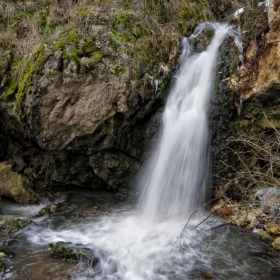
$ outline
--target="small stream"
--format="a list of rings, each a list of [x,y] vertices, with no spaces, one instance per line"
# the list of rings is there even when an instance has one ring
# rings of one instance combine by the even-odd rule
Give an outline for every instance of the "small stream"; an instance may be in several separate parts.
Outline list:
[[[203,215],[195,217],[184,232],[181,242],[179,238],[186,221],[182,220],[159,221],[153,225],[136,214],[132,206],[116,201],[110,193],[75,190],[68,192],[67,198],[60,204],[60,211],[48,217],[33,218],[42,206],[22,206],[5,199],[0,199],[0,218],[14,217],[20,214],[21,218],[32,219],[33,223],[19,232],[8,242],[8,246],[1,248],[8,256],[5,260],[8,268],[1,279],[37,279],[136,279],[165,279],[174,280],[197,279],[261,279],[274,280],[278,279],[276,263],[279,257],[278,253],[254,236],[232,226],[220,226],[223,222],[214,217],[210,217],[206,222],[196,228],[194,227],[203,219]],[[68,242],[92,249],[100,261],[94,268],[88,266],[87,262],[81,261],[78,265],[69,264],[58,258],[51,257],[48,244],[56,241],[63,241]],[[214,231],[211,227],[217,227]]]

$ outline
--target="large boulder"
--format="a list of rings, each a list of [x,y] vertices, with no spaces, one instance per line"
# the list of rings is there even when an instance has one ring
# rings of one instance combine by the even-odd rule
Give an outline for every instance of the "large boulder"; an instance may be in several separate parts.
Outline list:
[[[17,34],[16,43],[5,46],[13,52],[7,75],[8,79],[0,94],[0,119],[2,130],[8,141],[0,141],[0,147],[5,145],[7,153],[1,155],[6,160],[10,159],[19,172],[28,173],[30,177],[42,183],[71,185],[87,187],[105,186],[116,189],[127,186],[140,165],[147,150],[152,144],[152,139],[158,130],[158,125],[151,118],[166,101],[166,87],[177,64],[181,38],[193,29],[198,22],[211,20],[213,17],[207,1],[202,0],[168,1],[157,1],[156,9],[142,1],[106,1],[90,1],[86,7],[82,1],[75,1],[70,5],[60,1],[52,1],[48,4],[40,4],[34,1],[32,5],[23,3],[14,7],[19,16],[12,20],[4,14],[3,16],[10,33]],[[35,12],[42,17],[37,25],[45,32],[38,32],[37,37],[32,39],[29,17]],[[20,46],[29,46],[23,52]],[[30,12],[27,18],[23,15],[26,11]]]
[[[0,197],[4,196],[5,197],[12,199],[19,203],[23,203],[30,204],[38,203],[38,196],[32,189],[32,184],[28,178],[23,175],[19,174],[16,172],[12,171],[12,165],[6,163],[5,161],[0,164]]]

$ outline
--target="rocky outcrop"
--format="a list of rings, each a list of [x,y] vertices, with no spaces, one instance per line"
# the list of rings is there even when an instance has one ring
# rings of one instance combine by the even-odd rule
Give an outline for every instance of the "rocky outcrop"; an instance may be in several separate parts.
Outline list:
[[[262,33],[258,34],[254,34],[256,38],[247,44],[244,55],[245,66],[245,70],[238,73],[231,78],[231,88],[240,95],[243,95],[244,100],[255,94],[269,92],[267,91],[279,90],[280,48],[280,39],[279,35],[280,23],[280,17],[279,19],[280,9],[279,0],[272,0],[268,9],[268,14],[262,12],[263,19],[260,19],[263,29],[261,29]],[[261,6],[261,12],[265,8]]]
[[[241,27],[248,32],[242,34],[241,38],[244,46],[244,70],[236,70],[240,64],[239,57],[240,53],[235,50],[235,46],[227,46],[228,57],[232,57],[229,63],[228,75],[223,79],[219,79],[219,75],[224,76],[224,71],[218,74],[218,91],[214,94],[212,111],[213,117],[213,170],[219,176],[214,180],[216,197],[222,198],[213,210],[225,219],[227,223],[243,227],[254,232],[261,238],[271,243],[273,247],[279,250],[279,192],[280,173],[279,166],[279,136],[280,120],[279,116],[280,70],[279,58],[280,53],[279,44],[280,25],[279,16],[280,0],[272,0],[267,13],[264,6],[258,6],[252,11],[247,11],[246,15],[240,18]],[[225,104],[225,108],[221,109],[222,100],[228,100],[232,101]],[[221,115],[215,112],[216,105],[220,109]],[[222,58],[221,65],[225,65],[227,58]],[[217,121],[221,116],[221,122]],[[222,70],[220,65],[218,71]]]
[[[172,72],[176,66],[181,37],[191,30],[197,22],[208,20],[213,18],[207,1],[176,1],[176,5],[167,1],[146,1],[144,5],[141,1],[109,1],[105,4],[101,1],[87,1],[87,6],[79,1],[49,1],[31,4],[13,1],[14,15],[4,16],[2,26],[7,37],[16,36],[13,40],[0,41],[0,55],[4,54],[4,49],[12,50],[4,62],[3,75],[7,77],[2,79],[0,105],[0,146],[5,152],[0,152],[0,160],[10,160],[15,170],[23,173],[35,182],[35,187],[59,184],[92,187],[106,186],[115,189],[126,187],[142,162],[144,155],[152,144],[152,139],[158,129],[156,111],[164,104],[166,96],[165,90]],[[33,30],[34,21],[41,30]],[[21,17],[16,16],[21,12]]]
[[[32,190],[32,184],[27,177],[12,171],[12,165],[11,165],[4,162],[0,164],[0,197],[4,196],[4,197],[12,199],[19,203],[23,203],[30,204],[38,203],[39,198],[37,194]]]
[[[225,71],[218,70],[217,92],[214,96],[213,104],[217,103],[217,99],[229,101],[227,103],[213,106],[215,112],[216,106],[220,112],[213,115],[213,124],[214,172],[220,178],[220,182],[230,180],[231,184],[227,185],[229,195],[239,199],[247,199],[248,195],[241,195],[251,189],[278,185],[279,174],[277,156],[277,147],[279,143],[276,130],[280,127],[278,108],[280,103],[278,98],[280,87],[279,72],[280,68],[279,61],[279,12],[279,1],[275,0],[270,3],[268,14],[264,11],[266,7],[256,5],[254,10],[245,9],[245,15],[238,20],[245,32],[241,37],[244,47],[244,70],[237,70],[237,66],[240,66],[239,53],[234,45],[228,45],[228,56],[222,58],[222,65],[227,65]],[[274,166],[273,171],[269,171],[268,165]],[[221,120],[218,126],[216,121]],[[229,63],[227,57],[231,57]],[[224,77],[219,79],[219,75]]]

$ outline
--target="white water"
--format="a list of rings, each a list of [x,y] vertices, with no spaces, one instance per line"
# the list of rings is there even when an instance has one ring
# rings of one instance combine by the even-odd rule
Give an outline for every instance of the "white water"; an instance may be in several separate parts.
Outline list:
[[[188,39],[184,39],[181,59],[181,65],[176,77],[177,81],[168,99],[163,117],[163,127],[157,148],[143,171],[139,184],[143,189],[140,211],[120,212],[107,215],[94,222],[85,220],[71,226],[71,224],[43,228],[35,224],[24,232],[28,241],[33,244],[45,246],[49,243],[59,241],[78,243],[94,250],[101,263],[95,268],[75,267],[71,273],[72,279],[111,279],[134,280],[175,280],[194,279],[189,277],[194,269],[211,270],[212,265],[209,256],[204,255],[204,250],[207,246],[207,238],[211,233],[211,225],[204,226],[194,230],[187,230],[181,244],[178,239],[187,220],[192,211],[203,203],[207,178],[208,112],[208,107],[219,49],[219,47],[227,33],[229,26],[218,24],[207,24],[216,29],[214,38],[205,52],[193,55],[190,44]],[[195,36],[201,32],[201,28],[195,31]],[[200,221],[192,221],[195,226]]]
[[[195,209],[203,204],[208,171],[207,150],[209,137],[208,118],[208,114],[209,100],[211,93],[216,64],[220,45],[228,31],[228,25],[212,24],[208,24],[199,25],[191,39],[183,39],[183,51],[181,57],[181,65],[177,75],[177,81],[169,97],[164,111],[163,118],[162,132],[155,151],[142,174],[139,184],[141,190],[144,190],[141,198],[141,210],[145,219],[155,220],[173,216],[175,218],[183,217],[186,219]],[[216,29],[215,36],[206,51],[199,54],[192,55],[192,51],[190,41],[193,37],[198,35],[206,27],[212,27]]]

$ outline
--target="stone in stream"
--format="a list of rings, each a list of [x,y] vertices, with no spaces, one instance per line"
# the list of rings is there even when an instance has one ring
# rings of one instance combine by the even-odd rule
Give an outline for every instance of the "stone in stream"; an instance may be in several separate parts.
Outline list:
[[[52,243],[48,245],[51,249],[50,254],[54,257],[63,258],[64,261],[71,263],[77,263],[78,260],[86,260],[91,262],[91,266],[94,267],[99,262],[98,258],[94,256],[94,252],[91,249],[87,248],[81,248],[75,247],[72,243],[68,242],[68,243],[60,241],[61,242]]]
[[[4,219],[0,220],[0,239],[9,239],[11,238],[13,234],[32,223],[32,221],[28,220],[24,220],[17,218],[6,218],[8,219]]]
[[[269,223],[265,225],[265,228],[268,233],[274,235],[276,235],[280,233],[280,229],[279,225],[271,223]]]
[[[0,272],[3,272],[5,270],[5,266],[3,261],[4,260],[0,259]]]
[[[52,214],[56,213],[59,209],[59,205],[53,204],[46,206],[41,209],[38,213],[37,216],[40,217],[46,215],[46,216],[50,216]]]
[[[277,237],[272,244],[272,245],[275,249],[280,250],[280,237]]]
[[[4,261],[3,263],[3,258],[6,256],[4,252],[0,252],[0,273],[3,272],[4,272],[5,268]]]

